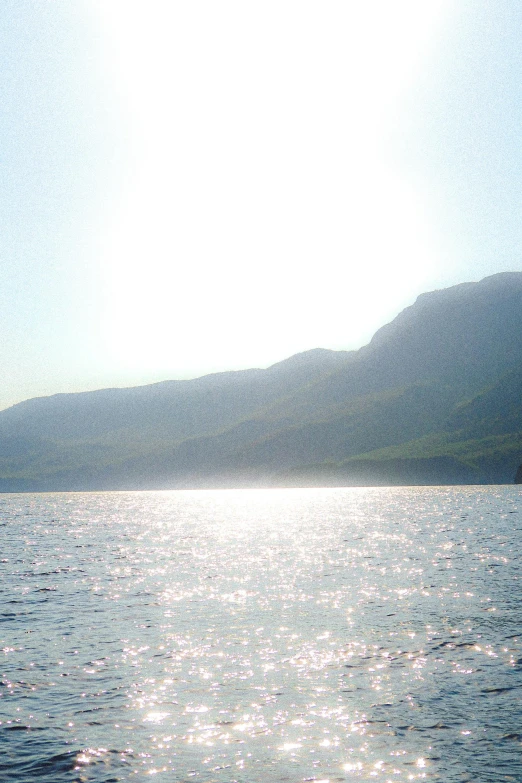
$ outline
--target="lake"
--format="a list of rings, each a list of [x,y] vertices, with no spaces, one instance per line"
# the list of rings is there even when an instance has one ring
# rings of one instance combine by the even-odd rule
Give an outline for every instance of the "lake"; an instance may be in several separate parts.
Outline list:
[[[0,495],[0,780],[20,783],[111,782],[150,779],[172,783],[296,783],[302,781],[439,781],[443,783],[522,781],[522,570],[520,552],[522,525],[522,487],[490,486],[36,494]]]

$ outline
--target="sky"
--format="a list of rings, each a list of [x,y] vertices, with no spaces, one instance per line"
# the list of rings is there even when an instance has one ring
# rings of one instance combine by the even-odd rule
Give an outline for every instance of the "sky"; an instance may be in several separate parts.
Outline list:
[[[193,377],[215,371],[267,366],[305,349],[357,349],[421,293],[508,270],[521,270],[522,124],[522,6],[515,0],[416,0],[332,1],[147,0],[4,0],[0,6],[0,206],[0,358],[3,370],[0,409],[33,396]]]

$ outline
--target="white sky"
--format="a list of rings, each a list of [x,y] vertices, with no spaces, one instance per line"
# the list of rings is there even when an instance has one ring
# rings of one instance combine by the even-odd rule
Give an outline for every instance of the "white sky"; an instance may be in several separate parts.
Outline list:
[[[194,376],[217,370],[268,365],[297,352],[315,347],[358,348],[421,292],[509,269],[521,269],[520,87],[522,11],[513,0],[461,0],[345,2],[279,2],[84,0],[5,0],[0,12],[2,139],[0,314],[4,387],[0,407],[31,396]]]
[[[98,3],[99,22],[106,34],[104,56],[128,118],[131,165],[118,208],[114,212],[102,246],[107,302],[105,330],[115,361],[124,366],[167,370],[174,365],[182,372],[265,364],[317,345],[338,348],[362,345],[402,301],[429,285],[437,259],[436,241],[422,196],[391,158],[388,140],[400,99],[423,60],[447,8],[447,2],[424,4],[409,0],[366,4],[339,2],[200,2],[180,3]]]

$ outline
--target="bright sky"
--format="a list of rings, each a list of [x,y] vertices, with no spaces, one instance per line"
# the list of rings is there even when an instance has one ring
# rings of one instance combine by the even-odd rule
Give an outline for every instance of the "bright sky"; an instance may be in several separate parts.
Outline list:
[[[515,0],[405,0],[343,1],[147,0],[4,0],[0,6],[1,112],[0,353],[4,378],[0,408],[32,396],[195,376],[218,370],[267,365],[310,347],[357,348],[422,292],[506,270],[520,269],[522,172],[521,125],[522,6]]]

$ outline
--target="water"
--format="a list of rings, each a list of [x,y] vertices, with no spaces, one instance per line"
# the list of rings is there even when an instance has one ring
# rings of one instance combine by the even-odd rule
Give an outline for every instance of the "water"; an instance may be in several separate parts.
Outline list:
[[[522,496],[520,487],[408,488],[0,495],[0,781],[59,783],[142,780],[259,783],[333,781],[522,781],[522,633],[520,537]]]

